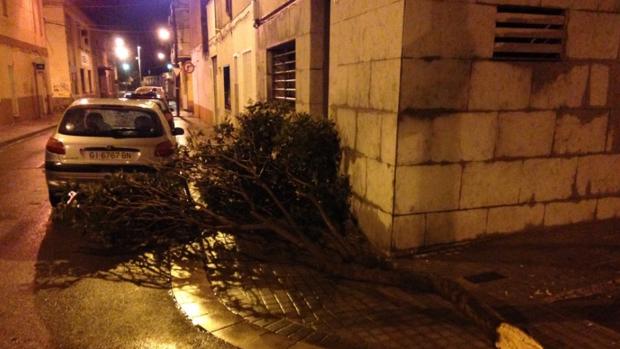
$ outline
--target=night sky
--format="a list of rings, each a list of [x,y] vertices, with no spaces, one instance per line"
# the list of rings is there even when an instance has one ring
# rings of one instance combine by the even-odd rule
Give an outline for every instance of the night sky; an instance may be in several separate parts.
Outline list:
[[[138,44],[142,47],[142,67],[143,75],[148,75],[149,69],[153,75],[166,70],[165,63],[157,60],[156,53],[161,50],[169,57],[169,46],[163,44],[157,39],[156,30],[159,26],[166,25],[170,10],[170,0],[74,0],[75,4],[83,10],[97,25],[97,29],[111,32],[124,38],[134,57],[137,55],[136,48]],[[136,64],[135,60],[131,62]]]

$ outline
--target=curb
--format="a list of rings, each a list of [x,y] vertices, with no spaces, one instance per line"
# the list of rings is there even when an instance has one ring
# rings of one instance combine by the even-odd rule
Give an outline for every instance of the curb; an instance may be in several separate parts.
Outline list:
[[[349,342],[337,336],[326,333],[320,333],[284,318],[267,319],[235,314],[222,304],[212,290],[203,262],[187,258],[180,258],[172,255],[170,268],[171,280],[171,292],[176,305],[192,323],[218,338],[241,349],[255,349],[266,348],[289,349],[338,348],[365,348],[363,344]],[[543,349],[542,344],[518,327],[505,321],[489,306],[483,303],[455,280],[438,278],[435,286],[440,286],[436,294],[448,301],[461,313],[488,335],[497,349]],[[193,252],[201,249],[193,246]]]
[[[38,134],[46,132],[53,129],[58,125],[55,124],[53,125],[47,126],[38,130],[26,133],[7,140],[3,141],[0,142],[0,148],[4,147],[22,140],[25,139],[38,135]]]
[[[172,257],[170,262],[171,286],[171,292],[176,305],[193,324],[225,342],[242,349],[253,349],[272,348],[276,349],[361,348],[368,347],[357,343],[352,343],[336,335],[317,331],[284,318],[265,319],[235,314],[222,304],[212,290],[202,261]]]

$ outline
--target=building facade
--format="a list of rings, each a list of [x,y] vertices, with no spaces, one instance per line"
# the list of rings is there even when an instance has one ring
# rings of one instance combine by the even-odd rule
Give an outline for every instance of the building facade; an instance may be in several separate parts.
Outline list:
[[[194,75],[195,99],[206,110],[200,115],[216,122],[241,110],[246,97],[290,100],[299,111],[307,111],[318,117],[329,117],[336,123],[343,142],[344,172],[350,176],[353,192],[352,207],[362,229],[374,244],[387,253],[400,253],[426,246],[477,238],[489,234],[508,233],[620,217],[620,0],[565,1],[561,0],[446,0],[230,1],[216,1],[196,1],[192,4],[206,13],[192,19],[192,26],[207,34],[209,46],[194,46],[192,61],[202,65]],[[252,50],[252,66],[241,63],[246,50]],[[236,7],[247,3],[247,14]]]
[[[6,0],[0,0],[0,125],[8,124],[21,119],[27,119],[38,118],[50,112],[50,94],[48,52],[46,45],[46,34],[44,28],[42,4],[41,0],[24,1]]]
[[[45,20],[45,28],[48,34],[47,46],[49,53],[50,71],[52,90],[52,105],[54,110],[62,111],[76,98],[97,96],[101,95],[99,76],[101,75],[105,79],[104,84],[106,88],[104,95],[113,92],[113,81],[108,87],[112,69],[104,56],[106,41],[102,35],[95,35],[92,29],[93,25],[92,21],[81,11],[69,1],[49,0],[43,0],[43,9]],[[99,51],[95,49],[95,36],[100,43]],[[99,69],[99,63],[105,64]]]
[[[170,26],[174,27],[175,38],[173,39],[176,41],[172,48],[172,61],[178,62],[177,70],[179,81],[180,105],[182,109],[190,112],[194,111],[193,74],[194,67],[191,63],[191,56],[192,48],[191,43],[190,20],[190,0],[176,0],[171,2],[171,14],[169,18]]]

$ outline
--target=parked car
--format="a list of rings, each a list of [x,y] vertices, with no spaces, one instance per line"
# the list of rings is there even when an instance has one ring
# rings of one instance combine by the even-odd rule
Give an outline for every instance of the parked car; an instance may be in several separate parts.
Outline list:
[[[174,129],[174,118],[172,113],[173,109],[169,105],[165,97],[154,92],[146,92],[142,93],[132,92],[128,92],[122,97],[129,99],[145,99],[157,101],[163,112],[171,128]]]
[[[77,186],[81,183],[100,180],[110,173],[119,171],[134,172],[146,172],[153,171],[154,165],[170,159],[176,148],[176,135],[182,135],[185,131],[180,128],[171,129],[156,102],[147,100],[97,99],[81,99],[76,101],[67,108],[55,132],[47,142],[45,156],[45,171],[49,194],[50,203],[55,206],[62,200],[61,193],[68,186]]]
[[[134,92],[137,93],[141,94],[149,92],[154,92],[166,98],[166,93],[163,87],[157,86],[142,86],[137,88]]]

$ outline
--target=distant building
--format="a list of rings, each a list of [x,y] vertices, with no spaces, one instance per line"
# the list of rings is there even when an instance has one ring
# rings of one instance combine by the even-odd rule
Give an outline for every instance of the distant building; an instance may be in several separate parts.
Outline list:
[[[52,105],[55,110],[62,110],[76,98],[114,94],[114,76],[110,61],[106,56],[108,42],[103,35],[95,33],[92,29],[93,23],[80,9],[73,5],[71,1],[43,0],[45,23],[45,28],[48,34],[48,45],[52,91]],[[100,76],[104,79],[101,83],[105,90],[101,91]]]
[[[387,253],[407,252],[421,247],[470,239],[490,234],[507,233],[620,217],[620,5],[619,1],[443,0],[340,1],[288,0],[194,0],[190,2],[192,54],[195,108],[200,117],[215,123],[239,112],[249,99],[276,99],[288,101],[301,111],[334,120],[343,140],[344,172],[350,176],[353,192],[352,207],[361,227],[373,243]]]
[[[16,120],[37,118],[50,112],[50,93],[48,51],[46,47],[46,34],[44,29],[41,0],[19,1],[0,0],[0,125],[14,122]]]
[[[191,51],[192,49],[190,35],[190,0],[176,0],[171,2],[171,14],[169,18],[169,24],[172,26],[176,25],[176,44],[172,46],[172,52],[171,56],[173,62],[178,62],[176,71],[178,72],[180,92],[180,101],[181,109],[188,111],[194,111],[193,82],[193,67],[191,64]],[[190,66],[186,65],[190,62]]]

